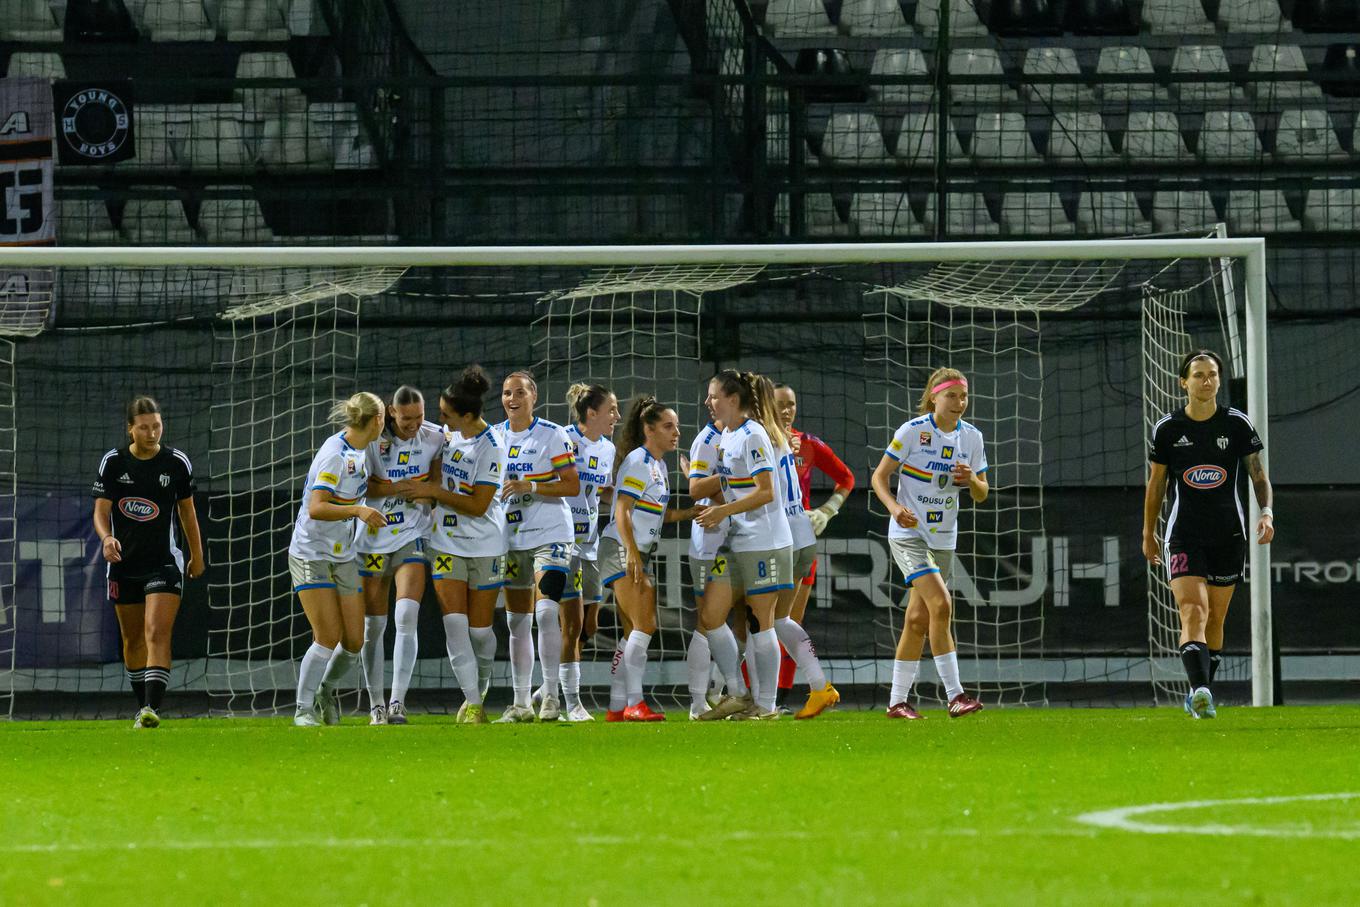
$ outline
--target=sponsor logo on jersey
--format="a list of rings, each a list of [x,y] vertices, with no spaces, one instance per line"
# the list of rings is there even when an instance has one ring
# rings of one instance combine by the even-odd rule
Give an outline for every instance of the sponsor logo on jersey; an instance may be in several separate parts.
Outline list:
[[[953,509],[956,505],[955,498],[951,497],[947,497],[944,501],[944,506],[946,510]]]
[[[952,472],[952,465],[936,460],[932,460],[928,462],[926,469],[933,471],[937,471]]]
[[[1182,475],[1183,481],[1188,485],[1194,488],[1206,490],[1220,486],[1226,481],[1227,471],[1218,465],[1210,464],[1204,464],[1191,467],[1185,470]]]
[[[447,528],[452,528],[457,526],[458,522],[458,518],[456,514],[445,514],[443,521],[443,526]]]
[[[158,506],[152,501],[139,497],[130,497],[119,500],[119,508],[126,517],[135,521],[144,522],[156,519],[160,513]]]
[[[523,512],[517,510],[508,512],[506,516],[507,522],[509,524],[517,524],[523,521]]]
[[[460,462],[463,458],[463,450],[455,450],[450,458],[452,462]]]
[[[493,462],[490,471],[494,474],[500,472],[500,466],[499,462]]]
[[[1229,438],[1225,436],[1221,436],[1217,438],[1217,445],[1220,450],[1226,450],[1229,445]]]
[[[1189,440],[1186,436],[1182,435],[1180,439],[1172,446],[1177,447],[1186,447],[1193,446],[1193,442]]]
[[[927,446],[931,444],[932,440],[932,433],[929,431],[922,431],[919,435],[919,444],[922,446]]]
[[[521,448],[518,444],[510,447],[506,455],[511,458],[517,458],[520,454]]]
[[[920,503],[929,506],[946,506],[947,498],[927,495],[918,495],[916,499]]]
[[[410,451],[403,451],[398,454],[398,465],[407,465],[410,460]]]
[[[134,480],[129,474],[125,472],[124,474],[119,477],[118,482],[126,484],[133,484]]]
[[[587,467],[591,469],[598,469],[598,456],[590,456],[587,463]]]
[[[159,476],[159,480],[161,487],[165,488],[169,486],[171,479],[169,475],[164,473]]]
[[[93,486],[93,489],[96,494],[101,494],[105,493],[105,487],[101,481],[96,481]]]
[[[937,524],[942,523],[944,515],[942,511],[927,511],[927,524]]]
[[[588,535],[590,528],[590,524],[587,522],[574,522],[574,533],[579,536]]]
[[[334,484],[338,482],[338,476],[332,473],[326,472],[322,472],[318,474],[318,481],[330,484]]]
[[[765,459],[765,454],[762,447],[756,446],[758,447],[753,448],[751,454],[751,458],[753,462],[759,462]]]
[[[893,438],[889,446],[889,449],[895,451],[900,451],[903,449],[903,445],[897,438]]]
[[[386,523],[390,526],[404,524],[404,513],[400,512],[393,512],[385,515]]]
[[[943,459],[952,459],[954,455],[954,447],[951,445],[942,445],[940,454]]]

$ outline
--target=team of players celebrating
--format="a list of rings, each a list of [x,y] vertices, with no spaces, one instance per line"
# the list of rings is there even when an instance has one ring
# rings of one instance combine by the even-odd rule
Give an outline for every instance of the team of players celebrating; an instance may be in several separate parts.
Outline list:
[[[295,725],[314,726],[340,722],[339,688],[360,664],[374,725],[407,723],[405,699],[415,665],[417,615],[428,571],[441,611],[450,666],[463,696],[458,722],[482,724],[497,645],[492,616],[504,594],[513,700],[497,723],[593,720],[580,695],[581,640],[594,634],[605,590],[612,592],[621,629],[613,659],[607,721],[664,721],[644,698],[643,681],[658,608],[650,564],[664,523],[690,521],[689,564],[699,618],[686,652],[692,720],[768,720],[780,717],[776,696],[800,669],[810,691],[796,718],[813,718],[839,701],[800,622],[815,573],[815,540],[855,486],[853,474],[819,439],[793,429],[798,404],[793,389],[746,371],[722,370],[708,383],[705,404],[711,418],[679,461],[693,506],[672,508],[667,457],[679,447],[682,429],[675,410],[648,394],[632,399],[624,416],[612,391],[600,385],[575,384],[567,395],[575,422],[565,428],[536,416],[539,389],[527,371],[508,374],[500,391],[506,421],[490,426],[482,415],[489,378],[472,365],[438,399],[442,427],[427,421],[420,391],[403,385],[388,402],[364,392],[338,404],[331,416],[343,428],[323,443],[309,469],[288,552],[289,573],[314,637],[299,666]],[[1273,537],[1270,486],[1259,460],[1260,443],[1244,414],[1216,407],[1221,364],[1212,352],[1188,354],[1180,378],[1190,402],[1157,425],[1145,513],[1144,553],[1158,564],[1165,552],[1182,618],[1182,656],[1191,686],[1185,709],[1196,718],[1215,715],[1210,687],[1232,589],[1241,576],[1246,544],[1235,480],[1238,461],[1246,463],[1263,510],[1257,540]],[[965,419],[969,381],[957,370],[942,367],[930,375],[915,417],[896,430],[872,476],[872,491],[889,513],[889,545],[909,590],[893,671],[889,718],[920,719],[910,697],[927,639],[954,718],[983,708],[962,687],[951,628],[952,604],[948,587],[963,491],[979,503],[990,493],[983,435]],[[192,504],[192,469],[184,453],[160,446],[160,408],[143,396],[128,411],[130,445],[105,454],[95,486],[95,523],[109,568],[109,595],[117,606],[128,674],[140,707],[134,727],[154,727],[170,664],[168,640],[185,568],[169,513],[173,504],[192,552],[187,575],[203,572],[202,548]],[[395,632],[391,696],[384,694],[384,640],[395,579]],[[812,510],[808,480],[816,467],[836,483],[830,499]],[[1164,550],[1153,532],[1168,481],[1175,497]],[[726,693],[711,703],[710,674],[716,664]],[[543,685],[531,693],[536,648]]]

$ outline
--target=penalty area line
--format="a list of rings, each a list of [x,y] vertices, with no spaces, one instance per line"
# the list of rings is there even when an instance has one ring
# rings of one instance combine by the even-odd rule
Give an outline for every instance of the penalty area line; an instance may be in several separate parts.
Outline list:
[[[1360,840],[1360,828],[1321,829],[1309,827],[1270,827],[1218,824],[1189,825],[1150,821],[1141,821],[1140,817],[1173,812],[1182,812],[1228,806],[1268,806],[1290,803],[1340,801],[1360,798],[1360,792],[1339,792],[1333,793],[1187,801],[1182,802],[1145,804],[1084,813],[1074,817],[1074,821],[1090,826],[1134,833],[1277,838],[1325,838],[1347,840]]]

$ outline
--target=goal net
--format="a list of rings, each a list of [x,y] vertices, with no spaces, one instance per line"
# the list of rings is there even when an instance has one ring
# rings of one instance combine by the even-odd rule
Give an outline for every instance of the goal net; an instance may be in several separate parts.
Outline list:
[[[605,383],[621,400],[646,391],[676,405],[688,442],[702,423],[706,381],[721,367],[749,368],[792,386],[798,395],[798,427],[823,438],[856,474],[856,489],[819,542],[819,566],[805,623],[846,703],[884,704],[906,595],[885,546],[885,516],[868,491],[868,478],[896,427],[914,415],[925,377],[940,364],[962,369],[970,377],[970,414],[986,438],[993,494],[982,506],[964,505],[954,579],[955,624],[965,685],[996,703],[1166,701],[1177,695],[1175,612],[1158,573],[1146,570],[1137,549],[1148,426],[1178,401],[1174,364],[1191,344],[1244,350],[1232,364],[1263,390],[1261,308],[1250,292],[1260,241],[1180,239],[1085,243],[495,249],[43,250],[25,262],[6,252],[0,266],[46,264],[42,252],[57,253],[58,287],[88,288],[83,315],[119,315],[112,326],[86,318],[19,342],[14,387],[43,376],[75,391],[90,364],[68,360],[112,332],[120,343],[100,346],[119,376],[98,394],[102,421],[73,433],[74,447],[51,473],[29,475],[16,463],[20,520],[7,547],[0,513],[0,562],[18,566],[0,582],[0,697],[22,715],[116,713],[126,688],[88,524],[87,476],[104,450],[122,443],[120,406],[134,392],[158,394],[166,411],[166,442],[187,451],[196,466],[209,562],[207,579],[188,585],[177,631],[171,700],[187,713],[270,714],[292,707],[295,670],[310,633],[289,585],[285,551],[308,462],[329,431],[324,414],[333,400],[364,389],[386,396],[401,383],[422,387],[430,407],[465,364],[480,362],[494,377],[528,366],[538,378],[540,415],[566,423],[565,389],[576,380]],[[659,619],[648,682],[666,704],[682,699],[694,605],[684,561],[686,525],[669,526],[657,567]],[[412,705],[438,711],[458,705],[431,589],[422,608]],[[1259,685],[1268,664],[1268,589],[1253,587],[1252,660],[1243,636],[1233,675]],[[583,688],[604,695],[617,624],[607,599],[597,635],[584,647]],[[1264,396],[1254,392],[1245,405],[1263,427]],[[25,544],[46,545],[46,562],[24,560]],[[57,489],[46,511],[27,489]],[[928,697],[936,680],[928,661],[920,683]],[[504,695],[508,671],[501,661],[493,685]],[[685,489],[677,463],[671,463],[673,491]],[[494,392],[486,417],[501,418]],[[831,490],[815,484],[814,507]],[[53,597],[67,609],[53,620]]]

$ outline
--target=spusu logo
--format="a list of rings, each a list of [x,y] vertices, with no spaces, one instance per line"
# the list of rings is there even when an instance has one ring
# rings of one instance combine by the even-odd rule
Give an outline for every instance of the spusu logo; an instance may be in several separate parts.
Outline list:
[[[159,515],[159,507],[152,501],[137,496],[120,499],[119,506],[124,515],[135,521],[152,521]]]
[[[1183,472],[1183,479],[1187,485],[1199,489],[1211,489],[1221,485],[1226,481],[1227,473],[1225,469],[1217,465],[1208,464],[1190,467]]]

